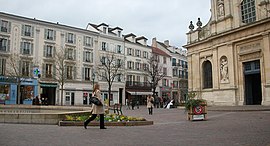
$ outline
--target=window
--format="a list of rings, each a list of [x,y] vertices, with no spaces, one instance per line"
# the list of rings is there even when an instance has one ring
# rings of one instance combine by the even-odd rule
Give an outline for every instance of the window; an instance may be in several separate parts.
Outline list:
[[[149,67],[149,65],[145,63],[144,62],[143,67],[144,71],[147,71]]]
[[[70,105],[71,93],[72,92],[66,92],[65,101],[66,101],[66,105]]]
[[[121,45],[117,45],[116,47],[117,49],[117,53],[121,54],[122,52]]]
[[[122,64],[122,60],[121,59],[117,59],[116,62],[117,67],[121,67]]]
[[[5,75],[6,63],[6,59],[0,58],[0,75]]]
[[[128,69],[134,69],[134,62],[128,61]]]
[[[93,47],[93,38],[92,37],[84,36],[84,45],[88,47]]]
[[[67,72],[66,70],[67,75],[67,79],[73,79],[73,66],[67,66]]]
[[[143,53],[143,57],[146,58],[148,58],[148,52],[144,51]]]
[[[168,86],[168,80],[166,79],[162,79],[162,85],[164,86]]]
[[[141,64],[138,62],[136,62],[136,68],[137,70],[141,70]]]
[[[88,62],[93,63],[93,53],[89,51],[84,51],[84,52],[83,56],[84,54],[83,59],[84,62]]]
[[[213,87],[212,82],[212,66],[210,61],[205,61],[203,64],[203,82],[205,90],[207,88],[211,88]]]
[[[52,66],[54,65],[50,64],[46,64],[45,67],[45,72],[46,70],[45,77],[48,78],[52,78]]]
[[[100,60],[103,66],[104,64],[105,66],[106,61],[106,57],[102,56]]]
[[[176,68],[174,68],[173,71],[173,77],[177,77],[178,76],[177,71],[178,73],[178,69]]]
[[[22,61],[21,64],[21,70],[22,76],[24,76],[29,77],[30,75],[30,62],[28,61]]]
[[[140,76],[137,76],[137,80],[136,80],[139,84],[140,80]]]
[[[44,57],[53,57],[53,54],[54,46],[49,45],[45,45],[44,52]]]
[[[118,37],[121,37],[121,31],[119,30],[117,34]]]
[[[67,43],[76,44],[76,35],[75,35],[72,33],[67,33],[66,36],[66,41]]]
[[[172,60],[172,66],[176,66],[176,59],[174,57]]]
[[[0,51],[7,52],[9,52],[10,44],[10,40],[4,38],[0,38]]]
[[[107,43],[106,42],[102,42],[102,50],[105,51],[107,50]]]
[[[133,49],[132,48],[128,48],[128,55],[133,55]]]
[[[140,50],[136,50],[136,55],[137,57],[141,57],[141,51]]]
[[[117,82],[121,82],[121,74],[119,74],[116,76],[116,80]]]
[[[106,34],[107,32],[107,28],[105,27],[103,27],[103,33]]]
[[[241,2],[241,6],[242,22],[244,23],[248,23],[255,22],[256,20],[256,13],[255,4],[255,0],[244,0]]]
[[[167,60],[167,59],[164,55],[163,60],[163,64],[166,64]]]
[[[33,44],[29,42],[21,42],[21,54],[27,55],[31,55],[32,54]]]
[[[76,50],[73,48],[67,48],[66,52],[67,50],[66,54],[66,58],[69,60],[75,60],[76,58]]]
[[[45,29],[44,38],[48,40],[55,40],[56,38],[56,31],[55,31],[51,29]]]
[[[22,25],[22,35],[24,36],[33,37],[34,31],[34,27],[33,27],[30,25]]]
[[[87,68],[84,68],[84,80],[89,81],[90,81],[90,77],[91,69],[89,67],[85,67]]]
[[[3,20],[1,20],[0,25],[1,23],[1,27],[0,31],[3,32],[9,33],[11,28],[11,23],[7,21]]]
[[[173,88],[178,88],[178,81],[173,81],[173,86],[172,84]]]
[[[163,73],[166,77],[167,75],[167,68],[163,68]]]

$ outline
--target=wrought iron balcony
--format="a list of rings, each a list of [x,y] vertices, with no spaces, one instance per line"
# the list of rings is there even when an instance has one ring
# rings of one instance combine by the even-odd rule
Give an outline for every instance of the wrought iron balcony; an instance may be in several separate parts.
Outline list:
[[[130,81],[126,81],[126,87],[129,88],[151,88],[151,84],[147,82],[142,82]]]

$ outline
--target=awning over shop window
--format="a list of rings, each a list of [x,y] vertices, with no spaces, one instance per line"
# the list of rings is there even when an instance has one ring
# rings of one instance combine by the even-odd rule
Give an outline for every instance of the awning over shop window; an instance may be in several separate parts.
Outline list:
[[[136,92],[126,91],[132,95],[150,95],[148,94],[152,95],[152,92],[144,92],[140,91]]]
[[[53,83],[40,83],[40,87],[52,87],[57,88],[57,84]]]

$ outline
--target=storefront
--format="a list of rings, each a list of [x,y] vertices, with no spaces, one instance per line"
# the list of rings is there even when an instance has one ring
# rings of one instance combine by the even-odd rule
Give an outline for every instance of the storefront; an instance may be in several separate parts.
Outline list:
[[[16,104],[17,90],[17,84],[16,86],[17,79],[13,77],[8,77],[0,76],[0,103],[3,104]]]
[[[33,99],[38,95],[38,83],[37,79],[27,78],[21,78],[21,85],[20,90],[21,88],[20,92],[21,92],[20,104],[32,104]]]
[[[56,83],[45,83],[41,82],[40,85],[40,96],[41,104],[44,105],[55,105],[56,101],[56,90],[58,86],[58,84]]]
[[[34,97],[38,95],[38,82],[36,79],[28,78],[21,78],[20,81],[20,92],[21,98],[17,98],[18,96],[18,79],[14,77],[10,77],[0,76],[0,103],[5,104],[17,104],[18,102],[21,104],[32,104],[32,101]],[[20,100],[20,101],[17,100],[21,99]]]

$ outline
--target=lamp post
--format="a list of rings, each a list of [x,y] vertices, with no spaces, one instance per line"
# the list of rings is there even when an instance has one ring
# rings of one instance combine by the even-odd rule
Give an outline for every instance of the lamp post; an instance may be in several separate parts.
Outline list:
[[[92,73],[93,86],[93,92],[94,90],[94,84],[95,76],[94,69]]]

